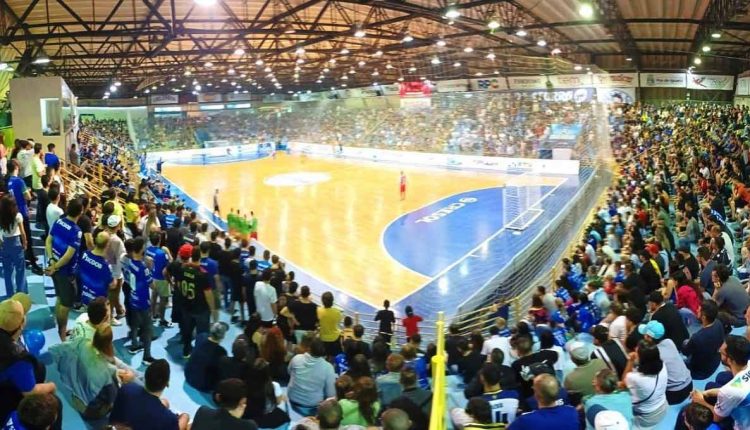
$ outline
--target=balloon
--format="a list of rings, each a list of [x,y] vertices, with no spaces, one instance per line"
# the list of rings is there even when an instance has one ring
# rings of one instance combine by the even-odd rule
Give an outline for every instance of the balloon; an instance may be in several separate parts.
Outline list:
[[[29,352],[33,355],[38,357],[41,351],[45,344],[45,338],[43,333],[39,330],[28,330],[23,333],[24,342]]]

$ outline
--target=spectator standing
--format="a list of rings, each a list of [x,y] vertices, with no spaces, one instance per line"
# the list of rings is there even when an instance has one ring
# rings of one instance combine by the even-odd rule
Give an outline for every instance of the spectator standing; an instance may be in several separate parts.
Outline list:
[[[424,320],[421,316],[415,314],[411,306],[406,306],[405,309],[406,317],[402,321],[403,326],[405,327],[406,337],[409,338],[414,335],[419,333],[419,328],[418,324]]]
[[[23,255],[25,250],[28,246],[28,238],[27,233],[24,229],[23,216],[19,212],[15,199],[11,196],[6,195],[0,199],[0,237],[2,244],[2,248],[0,256],[3,268],[3,276],[5,284],[6,296],[10,297],[17,292],[27,293],[26,267]]]
[[[60,161],[58,157],[55,153],[55,144],[49,143],[47,146],[47,151],[44,155],[43,161],[45,165],[51,167],[57,171],[60,167]],[[40,146],[41,148],[41,143]]]
[[[310,300],[310,291],[309,286],[305,285],[300,288],[300,294],[299,299],[288,304],[288,307],[292,314],[295,322],[294,334],[297,344],[301,341],[303,335],[307,332],[314,331],[317,327],[318,321],[317,310],[318,306]]]
[[[127,269],[130,289],[129,298],[127,302],[128,322],[131,344],[127,351],[133,354],[143,349],[143,363],[148,365],[155,361],[151,354],[151,344],[153,332],[152,318],[150,312],[151,306],[150,301],[151,291],[154,287],[151,271],[144,263],[145,241],[142,237],[138,237],[133,240],[133,252],[128,262]]]
[[[219,310],[221,307],[221,298],[222,286],[219,274],[218,273],[218,265],[217,261],[209,256],[212,246],[212,242],[202,242],[199,246],[201,255],[200,264],[201,269],[206,273],[213,292],[212,298],[213,296],[214,303],[211,309],[211,322],[217,322],[219,318]]]
[[[45,247],[49,262],[45,273],[52,278],[57,298],[56,303],[56,317],[60,339],[64,341],[67,337],[67,324],[69,312],[75,301],[76,291],[74,280],[82,235],[81,231],[76,223],[82,212],[82,203],[75,198],[67,206],[66,217],[58,219],[52,227],[46,241]]]
[[[254,296],[256,309],[261,319],[263,327],[269,328],[272,327],[278,311],[276,303],[278,299],[276,291],[269,283],[271,279],[271,271],[264,271],[261,276],[261,280],[257,281],[254,288]]]
[[[112,326],[118,326],[122,324],[120,320],[125,316],[125,308],[120,302],[120,293],[123,285],[124,279],[123,267],[126,254],[125,244],[118,234],[120,228],[121,220],[119,216],[115,215],[110,215],[106,216],[103,214],[102,219],[110,239],[106,251],[106,259],[111,268],[114,281],[114,286],[109,292],[109,299],[113,312]]]
[[[328,357],[334,357],[341,352],[340,332],[339,325],[342,319],[342,314],[340,310],[333,307],[334,303],[334,297],[332,293],[327,291],[321,297],[322,307],[317,308],[317,313],[320,329],[320,338],[323,342],[326,349],[326,353]]]
[[[31,200],[30,185],[26,185],[25,181],[19,177],[19,165],[17,160],[11,160],[9,167],[9,177],[7,181],[7,188],[10,194],[15,199],[17,207],[23,218],[23,228],[25,232],[31,232],[28,208],[28,202]],[[32,271],[38,274],[42,273],[40,268],[33,253],[33,247],[27,246],[25,250],[25,258],[32,267]]]
[[[208,277],[199,264],[201,253],[198,248],[185,244],[180,248],[179,253],[180,258],[183,262],[180,270],[175,270],[176,274],[181,277],[179,284],[181,308],[181,336],[183,347],[183,358],[187,360],[192,351],[193,330],[198,335],[209,333],[210,318],[215,302]]]
[[[106,299],[110,290],[113,286],[114,280],[110,267],[105,258],[106,247],[109,241],[109,234],[102,230],[97,236],[95,243],[95,247],[91,250],[83,252],[80,261],[78,271],[78,285],[81,291],[81,304],[86,305],[97,298],[101,297]]]
[[[145,255],[149,260],[152,266],[152,275],[154,283],[154,288],[151,295],[151,309],[152,315],[155,320],[158,318],[162,327],[171,327],[171,323],[166,320],[166,310],[168,301],[171,294],[171,289],[164,275],[166,267],[171,261],[171,252],[165,247],[161,246],[161,235],[157,232],[152,232],[149,238],[149,244],[145,251]]]
[[[375,321],[379,321],[379,333],[384,339],[386,343],[390,343],[394,328],[395,320],[395,316],[393,312],[389,309],[390,305],[389,300],[384,300],[383,305],[384,309],[378,311],[375,317]]]

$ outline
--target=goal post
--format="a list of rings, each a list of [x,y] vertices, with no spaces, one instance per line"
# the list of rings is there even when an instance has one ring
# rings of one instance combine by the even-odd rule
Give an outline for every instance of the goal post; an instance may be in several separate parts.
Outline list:
[[[522,231],[529,227],[543,211],[539,204],[542,197],[542,187],[539,180],[529,173],[510,176],[506,182],[503,192],[503,227],[510,230]]]

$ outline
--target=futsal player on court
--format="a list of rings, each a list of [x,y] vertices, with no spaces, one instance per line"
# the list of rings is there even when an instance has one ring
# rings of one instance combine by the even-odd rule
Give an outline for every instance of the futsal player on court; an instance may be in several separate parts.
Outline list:
[[[406,176],[403,171],[401,171],[400,176],[400,196],[401,200],[405,200],[406,194],[406,188],[407,180]]]
[[[213,212],[214,215],[221,216],[218,197],[219,197],[219,189],[216,189],[213,198],[214,211]]]

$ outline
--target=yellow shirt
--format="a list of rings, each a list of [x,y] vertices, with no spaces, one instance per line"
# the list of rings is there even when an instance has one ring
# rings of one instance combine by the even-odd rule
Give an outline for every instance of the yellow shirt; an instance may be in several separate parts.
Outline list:
[[[320,339],[325,342],[333,342],[338,340],[340,336],[339,324],[342,318],[341,311],[335,308],[331,308],[317,307],[317,313],[319,321],[320,333]]]
[[[125,221],[129,223],[133,223],[138,222],[140,209],[138,205],[135,202],[125,203],[124,209],[125,215]]]

